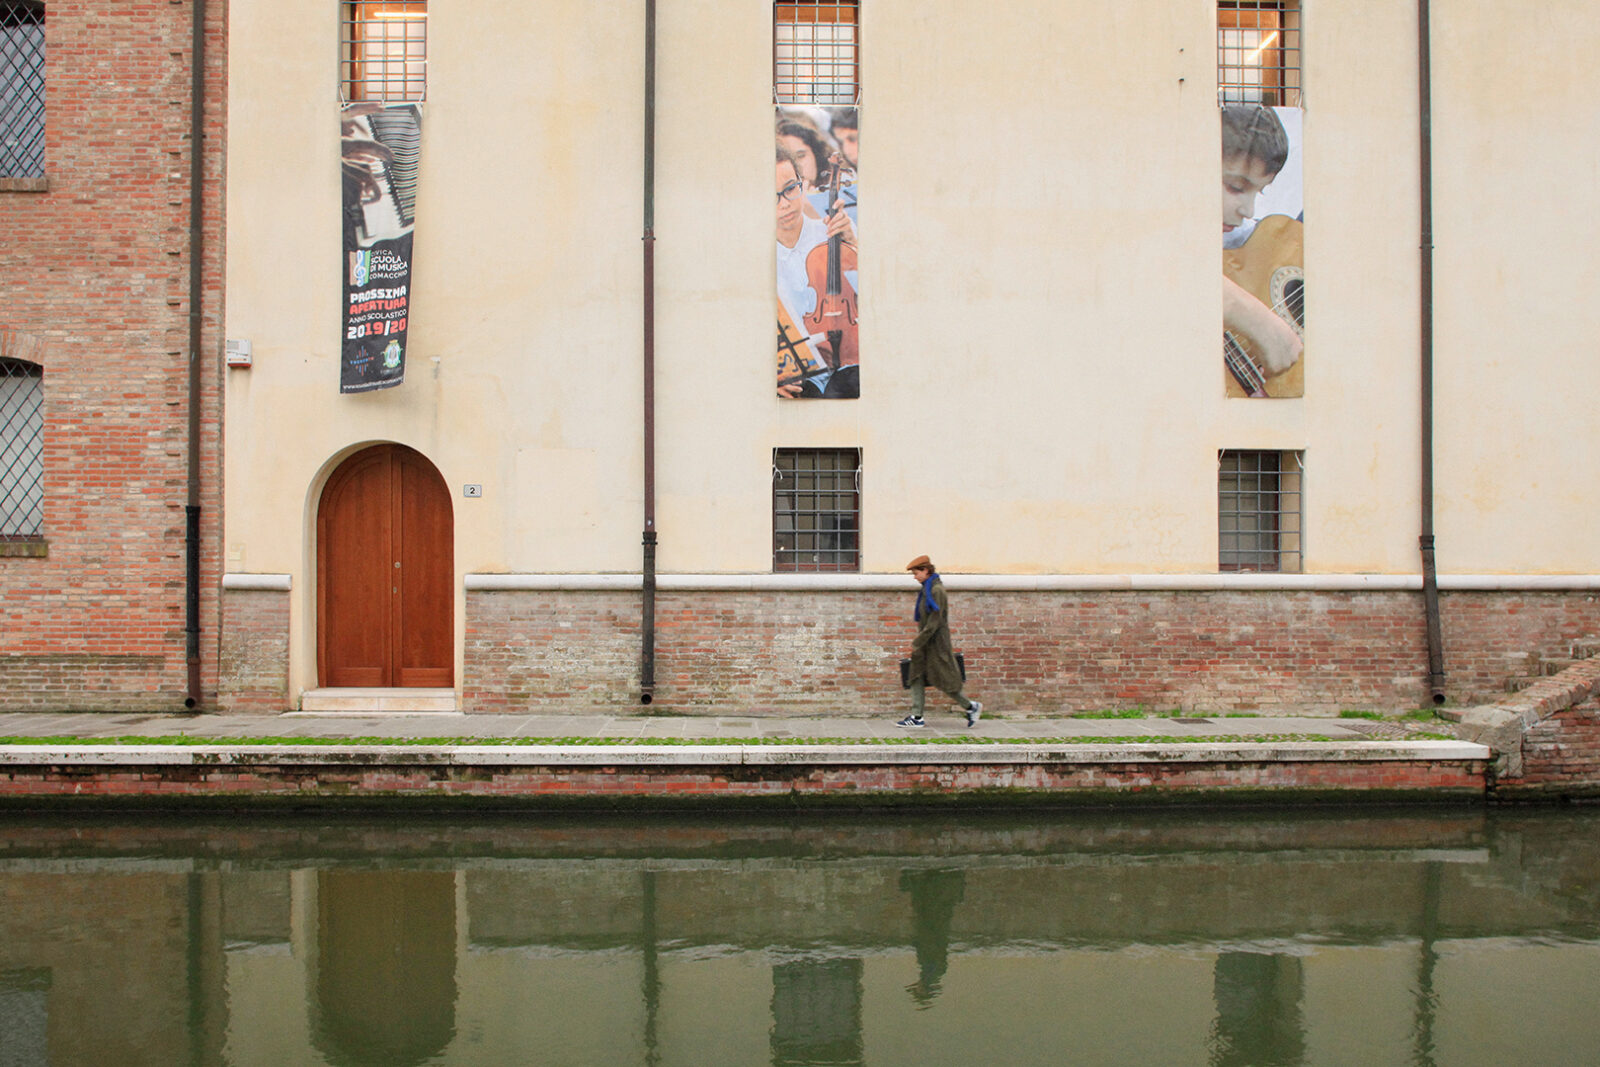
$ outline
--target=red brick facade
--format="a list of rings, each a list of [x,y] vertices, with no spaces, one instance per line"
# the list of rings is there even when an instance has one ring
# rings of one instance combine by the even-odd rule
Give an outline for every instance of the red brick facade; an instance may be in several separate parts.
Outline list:
[[[0,354],[43,365],[45,556],[0,555],[0,709],[179,710],[186,699],[185,556],[189,342],[189,192],[192,2],[115,3],[51,0],[46,13],[46,181],[42,190],[18,191],[21,181],[0,188]],[[212,703],[216,691],[221,467],[219,432],[222,166],[224,134],[226,4],[216,0],[208,6],[201,374],[202,707]]]
[[[954,644],[967,657],[970,693],[995,707],[1035,713],[1137,707],[1199,711],[1294,709],[1305,711],[1417,707],[1426,704],[1426,635],[1419,593],[1298,591],[988,592],[954,590],[951,595]],[[656,707],[687,712],[880,712],[903,705],[896,664],[912,636],[911,595],[888,592],[705,592],[663,592],[657,601]],[[472,592],[468,595],[463,706],[469,712],[639,705],[638,593],[570,591]],[[1600,601],[1591,593],[1458,593],[1442,597],[1449,695],[1462,705],[1495,699],[1531,656],[1564,654],[1574,639],[1600,631]]]

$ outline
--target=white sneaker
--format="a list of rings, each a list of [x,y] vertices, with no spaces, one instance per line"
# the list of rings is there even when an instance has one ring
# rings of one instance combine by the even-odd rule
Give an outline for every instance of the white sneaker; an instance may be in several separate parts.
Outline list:
[[[973,700],[970,707],[966,710],[966,725],[969,727],[973,726],[981,717],[983,705],[979,701]]]

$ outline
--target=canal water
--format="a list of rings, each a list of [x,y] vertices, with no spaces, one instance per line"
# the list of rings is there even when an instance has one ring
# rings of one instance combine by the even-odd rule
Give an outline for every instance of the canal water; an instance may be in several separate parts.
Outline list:
[[[729,1065],[1415,1065],[1592,1064],[1600,1061],[1600,810],[1460,808],[1390,812],[812,816],[772,821],[630,817],[361,818],[19,819],[0,820],[0,1065]]]

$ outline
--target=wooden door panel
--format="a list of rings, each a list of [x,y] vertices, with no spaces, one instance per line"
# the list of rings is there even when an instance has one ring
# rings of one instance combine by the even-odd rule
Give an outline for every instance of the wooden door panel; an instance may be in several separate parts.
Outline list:
[[[339,468],[326,485],[318,511],[318,661],[321,684],[334,687],[453,686],[453,517],[447,486],[432,465],[414,449],[384,444],[359,453]]]
[[[397,603],[402,623],[398,630],[396,669],[400,686],[448,686],[453,684],[453,528],[451,500],[445,483],[433,466],[417,453],[408,453],[398,464],[400,487],[398,519],[400,577]]]
[[[391,552],[393,512],[389,457],[377,449],[360,454],[337,471],[325,489],[319,511],[319,657],[323,684],[333,686],[386,686],[393,654],[389,607],[392,599]]]

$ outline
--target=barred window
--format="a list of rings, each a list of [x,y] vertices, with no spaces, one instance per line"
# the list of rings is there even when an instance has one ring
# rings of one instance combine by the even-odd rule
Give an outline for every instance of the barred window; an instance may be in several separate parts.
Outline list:
[[[853,105],[859,103],[859,9],[857,0],[824,3],[819,0],[794,0],[774,3],[774,92],[776,104]]]
[[[43,406],[42,369],[39,365],[15,359],[0,358],[0,542],[41,540],[43,532]]]
[[[42,0],[0,0],[0,178],[41,178],[45,176],[45,6]]]
[[[1302,499],[1303,489],[1303,453],[1295,452],[1223,450],[1219,454],[1219,570],[1226,572],[1269,572],[1298,573],[1302,571],[1304,544]]]
[[[1253,103],[1268,106],[1301,106],[1301,35],[1302,13],[1297,3],[1280,0],[1220,0],[1218,7],[1218,91],[1220,104]]]
[[[343,4],[341,43],[341,88],[344,101],[408,102],[425,99],[427,55],[426,32],[428,11],[426,0],[387,0],[362,0]]]
[[[855,572],[860,570],[860,452],[855,449],[775,449],[773,461],[774,572]]]

